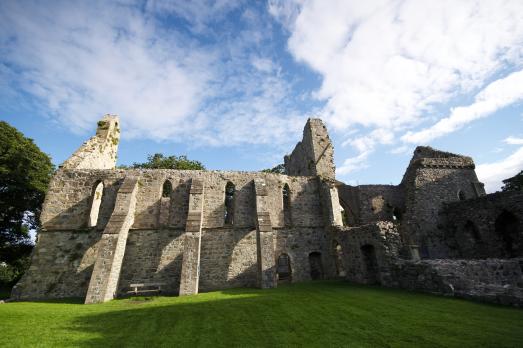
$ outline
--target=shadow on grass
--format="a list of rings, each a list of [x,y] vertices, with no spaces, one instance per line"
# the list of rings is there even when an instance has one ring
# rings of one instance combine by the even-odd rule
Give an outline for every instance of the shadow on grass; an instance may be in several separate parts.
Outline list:
[[[68,344],[80,346],[201,346],[217,347],[226,346],[389,346],[457,346],[461,347],[488,346],[517,346],[523,339],[523,311],[507,308],[499,308],[453,299],[443,298],[387,289],[355,286],[339,282],[320,282],[316,283],[289,285],[272,290],[235,289],[180,298],[170,298],[160,297],[136,306],[131,299],[115,301],[107,311],[90,313],[77,318],[69,329],[79,334]]]

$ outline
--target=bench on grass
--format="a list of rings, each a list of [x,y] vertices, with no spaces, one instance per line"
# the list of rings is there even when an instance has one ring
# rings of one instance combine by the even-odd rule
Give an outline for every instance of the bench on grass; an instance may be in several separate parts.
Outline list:
[[[130,288],[132,288],[132,290],[128,291],[128,293],[132,293],[136,295],[140,293],[147,293],[154,292],[161,293],[161,287],[166,285],[164,284],[166,283],[133,283],[135,284],[130,284]]]

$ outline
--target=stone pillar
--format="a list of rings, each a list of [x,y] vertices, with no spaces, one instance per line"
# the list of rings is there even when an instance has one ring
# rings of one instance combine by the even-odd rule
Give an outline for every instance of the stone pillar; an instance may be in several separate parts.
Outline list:
[[[318,177],[320,189],[320,197],[322,205],[325,218],[325,222],[327,226],[342,226],[343,222],[341,210],[341,206],[339,202],[339,197],[337,188],[334,181]]]
[[[204,200],[204,184],[202,180],[196,179],[192,179],[189,200],[189,206],[184,239],[184,246],[182,266],[179,295],[181,296],[185,295],[198,294],[200,263],[201,235]]]
[[[272,226],[267,204],[267,188],[265,180],[260,178],[254,180],[254,186],[256,197],[256,225],[257,231],[256,235],[257,239],[257,254],[258,276],[258,286],[261,288],[273,288],[277,286],[274,248],[273,233]]]
[[[125,251],[128,232],[134,221],[138,179],[134,177],[126,177],[118,191],[114,210],[104,231],[101,239],[98,251],[85,302],[87,304],[105,302],[114,298],[116,294],[121,268]]]

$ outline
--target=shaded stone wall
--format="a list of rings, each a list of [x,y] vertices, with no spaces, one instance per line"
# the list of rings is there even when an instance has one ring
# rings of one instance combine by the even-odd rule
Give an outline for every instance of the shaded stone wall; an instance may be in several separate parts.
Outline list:
[[[42,233],[38,236],[37,246],[32,253],[31,265],[17,285],[13,289],[11,297],[17,299],[61,298],[70,297],[85,297],[87,291],[98,249],[101,232],[95,231],[78,230],[74,231],[66,231]]]
[[[418,262],[408,261],[398,261],[392,268],[392,274],[395,281],[393,285],[406,289],[467,298],[481,301],[520,306],[523,306],[523,258],[517,259],[457,260],[423,260]]]
[[[302,141],[298,143],[290,155],[284,157],[285,172],[289,175],[296,176],[314,176],[318,175],[330,179],[335,179],[334,152],[333,146],[328,134],[326,127],[320,119],[314,119],[310,118],[307,122],[304,129]]]
[[[393,281],[390,272],[390,266],[398,257],[401,244],[399,233],[395,224],[391,222],[382,221],[374,223],[356,227],[336,227],[332,229],[329,235],[329,243],[330,245],[329,252],[333,261],[336,257],[335,245],[341,245],[342,266],[346,271],[345,278],[354,282],[367,284],[372,283],[387,285]],[[375,260],[368,260],[364,251],[366,246],[373,246]],[[369,268],[369,261],[374,261],[376,268]]]
[[[129,232],[126,250],[122,266],[118,293],[122,295],[126,294],[130,289],[130,284],[137,283],[163,283],[162,291],[169,294],[178,294],[180,282],[183,252],[183,236],[184,230],[180,229],[173,230],[132,230]]]
[[[401,184],[404,188],[405,200],[405,213],[402,219],[401,231],[406,243],[419,245],[422,258],[443,258],[448,257],[450,252],[446,243],[443,222],[439,213],[443,207],[444,203],[460,201],[460,191],[464,198],[476,197],[484,194],[483,186],[478,182],[474,169],[474,163],[470,157],[456,155],[431,149],[426,147],[418,147],[415,152]]]
[[[500,192],[473,199],[446,204],[442,213],[446,221],[445,228],[445,238],[452,252],[451,256],[457,258],[478,259],[492,257],[504,257],[523,256],[523,192]],[[506,213],[513,215],[520,222],[515,226],[513,235],[505,236],[496,225],[496,221],[501,221]],[[510,243],[510,251],[508,243]]]

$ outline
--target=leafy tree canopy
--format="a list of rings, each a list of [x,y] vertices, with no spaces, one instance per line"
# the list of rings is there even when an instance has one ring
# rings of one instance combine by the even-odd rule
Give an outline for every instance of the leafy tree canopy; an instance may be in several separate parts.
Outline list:
[[[1,121],[0,126],[0,247],[27,242],[28,238],[28,230],[39,228],[39,219],[41,208],[50,179],[54,169],[49,156],[41,151],[32,139],[27,138],[19,131],[5,122]]]
[[[503,180],[503,187],[500,189],[503,191],[523,191],[523,170],[519,172],[519,173],[512,177],[507,179]]]
[[[284,164],[279,164],[274,167],[269,169],[265,169],[261,171],[263,172],[270,173],[285,174],[285,169]]]
[[[130,167],[124,166],[120,166],[120,168],[133,168],[156,169],[167,169],[190,170],[206,170],[205,166],[199,161],[193,160],[189,160],[186,155],[176,156],[175,155],[169,156],[165,156],[159,153],[147,156],[147,162],[143,163],[133,163]]]

